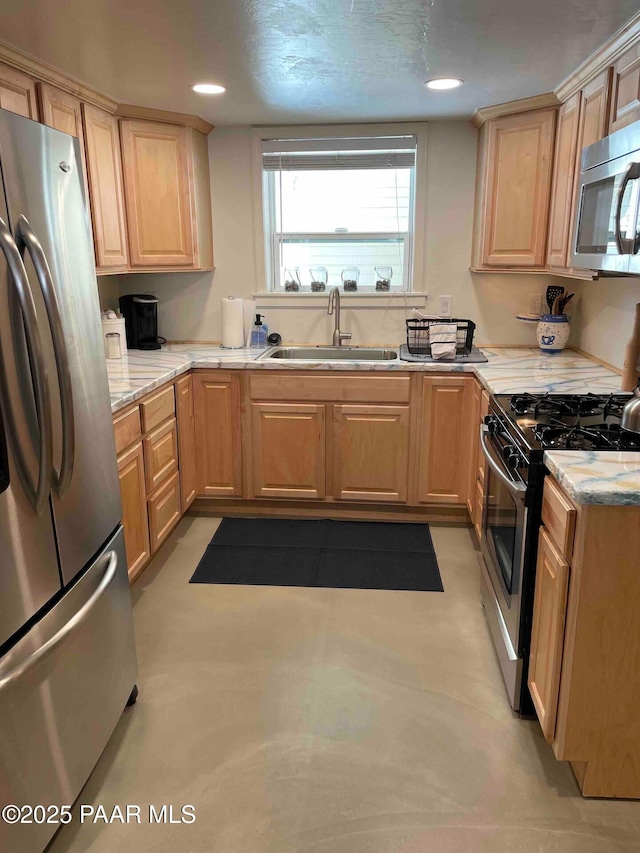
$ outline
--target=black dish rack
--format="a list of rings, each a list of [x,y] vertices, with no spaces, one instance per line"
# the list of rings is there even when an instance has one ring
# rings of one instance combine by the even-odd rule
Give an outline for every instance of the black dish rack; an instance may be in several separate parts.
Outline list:
[[[410,354],[431,356],[430,326],[444,323],[457,325],[456,340],[456,355],[469,355],[472,351],[474,335],[476,324],[469,319],[447,318],[440,319],[436,318],[414,318],[406,320],[407,334],[407,347]]]

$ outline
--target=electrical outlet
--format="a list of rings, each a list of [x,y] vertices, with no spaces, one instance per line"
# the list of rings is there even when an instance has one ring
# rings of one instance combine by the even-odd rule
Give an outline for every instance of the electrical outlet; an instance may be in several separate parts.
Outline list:
[[[439,295],[439,306],[438,317],[451,317],[452,309],[452,295]]]
[[[529,313],[536,315],[540,315],[542,311],[542,298],[541,294],[529,294]]]

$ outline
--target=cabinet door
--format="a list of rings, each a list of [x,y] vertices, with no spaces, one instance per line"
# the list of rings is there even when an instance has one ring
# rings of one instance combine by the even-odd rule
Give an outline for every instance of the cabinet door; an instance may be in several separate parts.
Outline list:
[[[100,271],[125,269],[128,265],[128,253],[120,145],[117,120],[108,112],[84,103],[83,109],[87,167],[97,267]]]
[[[251,405],[253,497],[271,497],[321,499],[325,498],[325,406],[309,404],[254,403]]]
[[[544,526],[540,530],[529,670],[529,688],[545,738],[550,744],[554,739],[560,682],[569,573],[569,565],[556,550]]]
[[[36,84],[33,79],[8,65],[0,62],[0,108],[10,111],[37,121],[39,117],[36,93]]]
[[[479,443],[474,439],[472,434],[471,439],[466,502],[472,523],[475,524],[477,512],[477,504],[476,497],[477,493],[476,486],[478,478],[478,459]],[[470,411],[470,422],[473,428],[479,433],[481,401],[482,390],[480,385],[476,380],[471,380],[472,392]]]
[[[118,458],[118,466],[123,514],[124,535],[129,577],[132,581],[150,557],[150,547],[144,467],[143,444],[139,442]]]
[[[419,482],[419,502],[465,504],[469,479],[468,468],[472,444],[470,421],[468,414],[470,392],[466,390],[468,380],[463,377],[424,377],[423,382],[423,403]]]
[[[408,493],[408,458],[410,411],[409,406],[363,405],[335,405],[334,410],[333,449],[333,494],[336,499],[343,500],[394,502],[406,502]]]
[[[186,511],[196,496],[196,471],[195,428],[192,376],[181,377],[176,383],[176,406],[178,427],[179,461],[181,488],[181,503],[182,513]]]
[[[580,160],[583,148],[591,145],[605,137],[608,132],[609,110],[609,103],[611,91],[611,69],[607,69],[592,80],[582,91],[582,104],[577,145],[577,171],[580,172]]]
[[[191,176],[188,128],[179,126],[146,121],[121,120],[121,131],[125,193],[131,266],[193,266],[195,257],[192,212]]]
[[[173,529],[181,517],[181,508],[179,475],[177,471],[149,498],[148,506],[151,549],[154,554]]]
[[[489,266],[522,267],[543,266],[545,262],[551,171],[556,113],[554,109],[532,111],[489,121],[485,167],[481,262]]]
[[[242,479],[239,377],[221,373],[193,375],[197,470],[196,485],[198,495],[209,496],[242,496]]]
[[[576,163],[579,156],[578,149],[578,134],[580,119],[581,94],[577,93],[562,106],[559,113],[554,162],[554,170],[551,197],[547,262],[550,266],[566,267],[576,173]]]
[[[640,119],[640,44],[636,44],[622,55],[615,64],[613,68],[612,103],[609,128],[607,132],[612,133]]]
[[[172,419],[145,436],[143,440],[147,491],[150,493],[160,486],[171,474],[178,470],[178,456],[176,418]]]
[[[83,131],[80,100],[74,96],[49,84],[38,83],[42,118],[42,122],[46,125],[80,139],[82,148],[83,140]]]

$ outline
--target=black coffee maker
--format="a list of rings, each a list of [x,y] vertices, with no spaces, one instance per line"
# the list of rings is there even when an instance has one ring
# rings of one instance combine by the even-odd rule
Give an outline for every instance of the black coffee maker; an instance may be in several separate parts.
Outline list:
[[[120,311],[124,317],[126,331],[127,345],[129,349],[152,350],[160,349],[162,343],[166,343],[166,339],[158,337],[157,318],[157,312],[158,298],[148,294],[131,294],[120,297],[119,302]]]

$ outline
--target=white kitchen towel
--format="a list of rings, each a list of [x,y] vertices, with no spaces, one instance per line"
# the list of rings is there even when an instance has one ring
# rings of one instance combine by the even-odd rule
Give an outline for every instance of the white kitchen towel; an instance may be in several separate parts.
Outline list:
[[[429,330],[431,345],[431,355],[434,360],[451,360],[455,358],[456,352],[457,330],[457,323],[438,323],[429,325]]]

